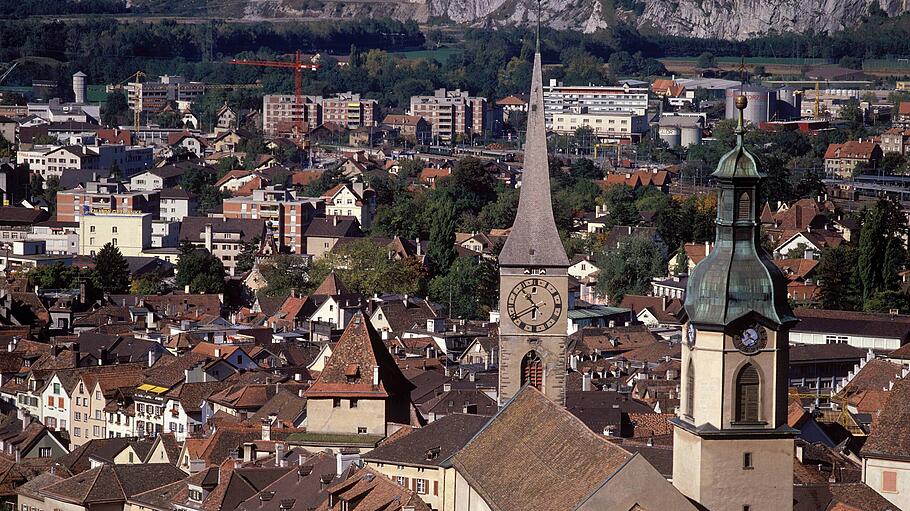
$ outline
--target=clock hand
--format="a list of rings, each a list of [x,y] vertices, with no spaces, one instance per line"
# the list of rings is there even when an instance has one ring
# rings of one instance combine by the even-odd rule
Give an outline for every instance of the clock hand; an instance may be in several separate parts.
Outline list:
[[[535,304],[533,304],[529,307],[525,309],[524,309],[520,312],[515,314],[516,318],[520,317],[534,310],[539,308],[544,302],[545,301],[542,301]]]

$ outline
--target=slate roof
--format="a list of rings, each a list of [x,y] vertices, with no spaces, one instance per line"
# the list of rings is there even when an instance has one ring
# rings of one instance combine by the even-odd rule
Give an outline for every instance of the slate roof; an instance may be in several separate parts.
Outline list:
[[[349,475],[351,476],[326,488],[326,491],[337,497],[334,506],[323,508],[334,511],[341,508],[341,501],[357,501],[348,508],[352,511],[398,511],[406,509],[417,511],[430,511],[431,509],[414,491],[403,488],[386,476],[370,467],[364,467]]]
[[[481,390],[475,389],[451,389],[421,404],[419,408],[424,415],[436,414],[440,416],[463,412],[466,406],[475,411],[469,412],[485,416],[493,416],[498,410],[498,403]]]
[[[506,240],[499,257],[500,264],[506,266],[532,266],[565,267],[570,265],[556,227],[551,200],[549,164],[546,129],[544,115],[544,104],[540,53],[536,52],[534,58],[527,121],[527,132],[524,150],[524,165],[518,209],[510,236]]]
[[[342,217],[337,216],[330,218],[314,218],[303,235],[307,237],[330,238],[362,237],[363,233],[360,228],[359,223],[352,217]]]
[[[865,483],[834,483],[809,486],[794,486],[794,511],[815,511],[819,510],[832,511],[901,511]]]
[[[443,417],[421,428],[414,428],[406,435],[385,441],[378,447],[362,455],[363,460],[381,463],[400,464],[429,467],[438,467],[448,462],[449,458],[461,450],[490,419],[483,416],[456,413]]]
[[[910,460],[910,379],[900,379],[895,383],[881,411],[875,420],[870,434],[861,451],[863,457]]]
[[[841,390],[831,398],[838,402],[851,404],[857,407],[859,412],[877,412],[884,404],[890,384],[897,381],[901,378],[902,366],[884,360],[872,359],[867,362]]]
[[[306,397],[368,397],[407,396],[414,387],[403,375],[378,334],[373,328],[361,312],[357,312],[348,325],[334,349],[318,379],[306,392]],[[379,385],[373,385],[373,367],[379,368]]]
[[[494,511],[517,509],[529,509],[554,511],[574,509],[633,456],[629,452],[605,440],[593,432],[573,415],[545,397],[541,392],[530,386],[524,386],[509,402],[453,459],[454,466],[470,485]]]
[[[815,309],[797,309],[795,313],[800,322],[793,327],[790,331],[840,334],[901,339],[905,342],[910,339],[910,315],[895,315],[880,313],[871,313]]]
[[[257,237],[262,238],[265,228],[265,220],[259,219],[213,218],[207,217],[187,216],[182,220],[180,230],[180,241],[202,242],[206,224],[211,224],[213,234],[224,233],[235,233],[240,234],[240,240],[249,241]]]
[[[123,502],[129,497],[156,487],[183,479],[186,474],[170,464],[136,464],[134,465],[103,465],[86,471],[47,487],[41,491],[42,494],[71,503],[86,506]]]
[[[269,484],[260,494],[252,496],[237,507],[237,511],[308,511],[316,508],[329,497],[325,490],[324,479],[331,483],[337,481],[335,457],[331,453],[321,452],[302,461],[300,466]],[[270,496],[267,500],[259,497],[265,495]],[[282,507],[289,502],[293,504],[289,507]]]

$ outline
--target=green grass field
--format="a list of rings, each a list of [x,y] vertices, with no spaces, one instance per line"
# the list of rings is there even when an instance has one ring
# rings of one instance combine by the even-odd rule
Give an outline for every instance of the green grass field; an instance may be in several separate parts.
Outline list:
[[[743,59],[746,64],[755,65],[816,65],[829,63],[826,59],[814,58],[783,58],[761,57],[747,57]],[[719,64],[739,64],[741,60],[739,57],[717,57],[716,59]],[[693,56],[689,57],[661,57],[660,60],[685,62],[698,60],[698,56]]]

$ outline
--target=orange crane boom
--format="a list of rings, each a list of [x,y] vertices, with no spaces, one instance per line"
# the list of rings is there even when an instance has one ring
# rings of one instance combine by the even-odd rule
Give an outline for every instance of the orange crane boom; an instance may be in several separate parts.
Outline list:
[[[297,112],[296,126],[297,130],[297,137],[302,137],[302,124],[303,120],[302,105],[302,70],[317,70],[320,66],[317,64],[304,63],[302,60],[302,53],[297,49],[294,62],[286,61],[252,60],[240,59],[233,59],[228,63],[238,65],[243,65],[263,67],[268,67],[289,68],[294,70],[295,88],[294,92],[295,98],[295,104]]]

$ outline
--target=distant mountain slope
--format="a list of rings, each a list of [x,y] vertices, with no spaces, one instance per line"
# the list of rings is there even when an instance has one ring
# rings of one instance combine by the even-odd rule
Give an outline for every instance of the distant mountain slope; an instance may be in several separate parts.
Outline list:
[[[908,10],[908,0],[549,0],[544,2],[544,23],[556,29],[578,29],[589,32],[615,24],[617,20],[623,20],[646,32],[657,32],[666,34],[743,39],[773,31],[835,31],[851,26],[860,15],[867,13],[870,5],[876,4],[891,16]],[[161,13],[190,14],[241,17],[250,19],[287,18],[341,18],[386,17],[423,22],[431,20],[450,20],[457,23],[505,25],[536,23],[536,0],[207,0],[132,0],[131,6]]]

